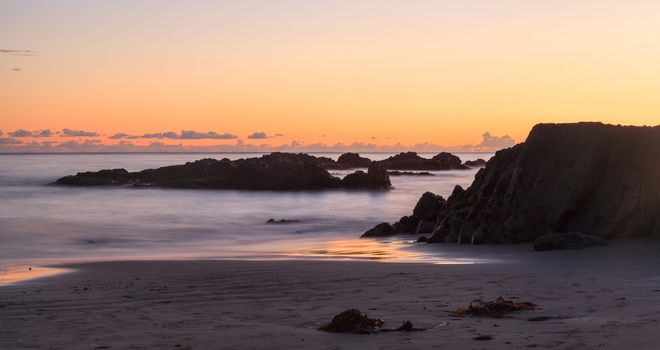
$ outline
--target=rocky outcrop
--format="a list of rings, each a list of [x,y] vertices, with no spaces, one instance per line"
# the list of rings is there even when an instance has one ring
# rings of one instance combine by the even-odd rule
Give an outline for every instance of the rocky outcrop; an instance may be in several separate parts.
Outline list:
[[[385,237],[394,235],[397,233],[397,229],[392,225],[388,223],[381,223],[366,231],[361,237]]]
[[[96,172],[86,172],[60,178],[54,184],[78,186],[103,186],[118,185],[142,187],[148,186],[182,188],[231,189],[262,190],[314,190],[340,188],[361,189],[389,189],[391,185],[385,170],[379,167],[370,168],[368,173],[358,172],[348,175],[343,179],[332,176],[320,164],[318,158],[304,154],[274,153],[262,157],[234,160],[204,159],[184,164],[134,172],[129,172],[123,169],[103,170]]]
[[[416,205],[411,215],[401,217],[398,221],[393,224],[385,223],[378,224],[373,228],[365,232],[361,237],[378,237],[391,236],[397,234],[429,233],[433,231],[434,225],[439,211],[445,204],[445,199],[430,192],[425,192]]]
[[[369,158],[362,157],[357,153],[345,153],[340,155],[337,161],[339,164],[354,168],[367,168],[373,163]]]
[[[427,171],[416,172],[406,171],[400,171],[396,170],[394,171],[388,171],[387,174],[391,176],[434,176],[436,175]]]
[[[387,189],[391,188],[390,180],[386,170],[377,164],[374,164],[368,167],[368,172],[358,171],[345,176],[342,181],[342,187],[349,188],[383,189]]]
[[[566,232],[564,233],[554,233],[541,236],[534,241],[534,248],[536,251],[559,250],[565,250],[582,249],[597,246],[606,246],[608,245],[607,241],[597,237],[585,235],[581,233],[573,232]]]
[[[486,243],[513,243],[530,241],[547,234],[561,232],[580,232],[586,235],[604,238],[651,236],[660,236],[660,131],[660,127],[636,127],[607,125],[600,123],[578,123],[574,124],[541,124],[534,127],[525,142],[499,152],[478,172],[472,185],[465,190],[457,186],[445,204],[438,210],[433,235],[427,240],[431,242]]]
[[[571,124],[541,124],[534,127],[524,143],[498,152],[477,174],[473,183],[467,190],[455,192],[439,213],[438,224],[431,241],[440,242],[510,243],[530,241],[545,234],[559,232],[581,232],[588,235],[606,238],[660,235],[660,142],[660,127],[629,127],[590,123]]]
[[[467,161],[463,163],[463,165],[469,168],[478,168],[485,167],[486,165],[486,160],[480,158],[473,161]]]
[[[377,162],[379,164],[389,170],[442,170],[467,169],[467,167],[463,166],[459,157],[456,156],[449,153],[443,152],[430,159],[421,157],[415,152],[404,152]]]
[[[466,167],[462,165],[461,159],[459,157],[447,152],[442,152],[431,158],[435,161],[439,164],[440,168],[439,170],[466,169]]]
[[[660,235],[660,127],[636,127],[607,125],[600,123],[578,123],[574,124],[541,124],[534,127],[524,143],[498,152],[477,174],[471,186],[465,190],[458,185],[445,203],[439,204],[434,218],[422,219],[418,212],[405,219],[406,226],[395,223],[394,228],[408,226],[417,219],[417,234],[428,230],[428,221],[435,221],[432,237],[420,237],[419,242],[494,243],[516,243],[537,240],[535,245],[538,250],[557,249],[569,249],[602,244],[601,239]],[[425,192],[419,203],[431,199],[433,194]]]

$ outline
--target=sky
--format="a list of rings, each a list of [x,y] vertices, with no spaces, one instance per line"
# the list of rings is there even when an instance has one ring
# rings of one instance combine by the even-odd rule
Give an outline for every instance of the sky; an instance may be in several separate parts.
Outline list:
[[[600,121],[613,124],[660,125],[660,2],[653,0],[533,0],[399,0],[337,0],[333,1],[273,0],[210,1],[130,0],[2,0],[0,10],[0,151],[203,150],[242,151],[280,149],[321,150],[481,150],[502,148],[523,141],[533,125],[543,122]]]

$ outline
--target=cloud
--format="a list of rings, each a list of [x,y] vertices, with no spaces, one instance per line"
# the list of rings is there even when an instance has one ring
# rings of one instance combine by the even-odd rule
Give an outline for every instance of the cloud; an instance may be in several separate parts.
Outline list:
[[[37,131],[30,131],[22,129],[20,129],[13,132],[8,133],[8,136],[21,138],[22,137],[51,137],[53,133],[52,133],[50,129],[48,129]]]
[[[207,132],[199,132],[192,130],[182,130],[180,134],[173,132],[148,133],[141,136],[133,136],[127,135],[123,138],[127,138],[162,139],[177,139],[186,140],[209,139],[237,139],[238,136],[228,133],[219,133],[211,131]]]
[[[28,137],[32,136],[32,133],[33,132],[22,129],[20,129],[13,132],[9,132],[8,135],[14,137]]]
[[[163,139],[178,139],[179,135],[175,132],[165,132],[163,133],[152,133],[144,134],[138,138],[152,139],[150,138]]]
[[[62,130],[61,135],[64,137],[93,137],[100,136],[98,133],[94,132],[79,130],[75,130],[66,128]]]
[[[0,138],[0,145],[18,145],[22,144],[22,141],[14,138]]]
[[[514,139],[508,135],[500,136],[492,136],[489,132],[485,132],[482,136],[482,142],[475,147],[488,148],[496,148],[498,149],[510,147],[516,144]]]
[[[134,136],[124,133],[117,133],[110,136],[109,135],[109,139],[121,139],[130,138]]]
[[[32,56],[36,55],[36,52],[31,50],[13,49],[0,49],[0,53],[3,53],[18,56]]]
[[[182,130],[179,138],[182,139],[237,139],[238,136],[228,133],[219,134],[215,132],[209,131],[211,132],[198,132],[191,130]]]
[[[255,132],[247,136],[248,139],[266,139],[272,137],[263,132]]]

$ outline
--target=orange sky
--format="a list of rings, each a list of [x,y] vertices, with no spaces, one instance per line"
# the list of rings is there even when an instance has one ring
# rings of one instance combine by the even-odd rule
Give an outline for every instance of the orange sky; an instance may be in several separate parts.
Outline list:
[[[102,143],[117,143],[106,137],[121,132],[133,135],[186,130],[234,134],[247,144],[317,143],[432,144],[454,146],[479,143],[484,131],[522,141],[533,124],[541,122],[566,122],[592,120],[623,124],[660,125],[660,19],[660,2],[650,1],[503,1],[470,0],[460,1],[256,1],[57,1],[7,0],[0,3],[0,127],[4,135],[19,129],[56,131],[65,128],[97,132]],[[167,143],[202,144],[234,144],[238,140],[163,140]],[[281,137],[247,140],[247,135],[260,131]],[[145,144],[154,140],[136,139],[130,142]],[[60,142],[63,138],[55,136],[49,139]]]

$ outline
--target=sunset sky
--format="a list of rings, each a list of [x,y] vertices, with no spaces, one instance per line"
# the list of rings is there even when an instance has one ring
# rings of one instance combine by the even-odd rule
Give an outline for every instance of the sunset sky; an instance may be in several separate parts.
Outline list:
[[[0,10],[0,151],[57,146],[64,142],[75,143],[78,150],[97,150],[103,145],[165,145],[242,147],[260,145],[267,148],[354,145],[384,149],[390,146],[425,148],[422,144],[453,147],[509,144],[510,137],[522,141],[532,126],[540,122],[600,121],[617,124],[660,125],[660,2],[656,0],[570,0],[536,1],[524,0],[398,1],[378,0],[314,1],[298,0],[184,1],[98,0],[60,1],[2,0]]]

